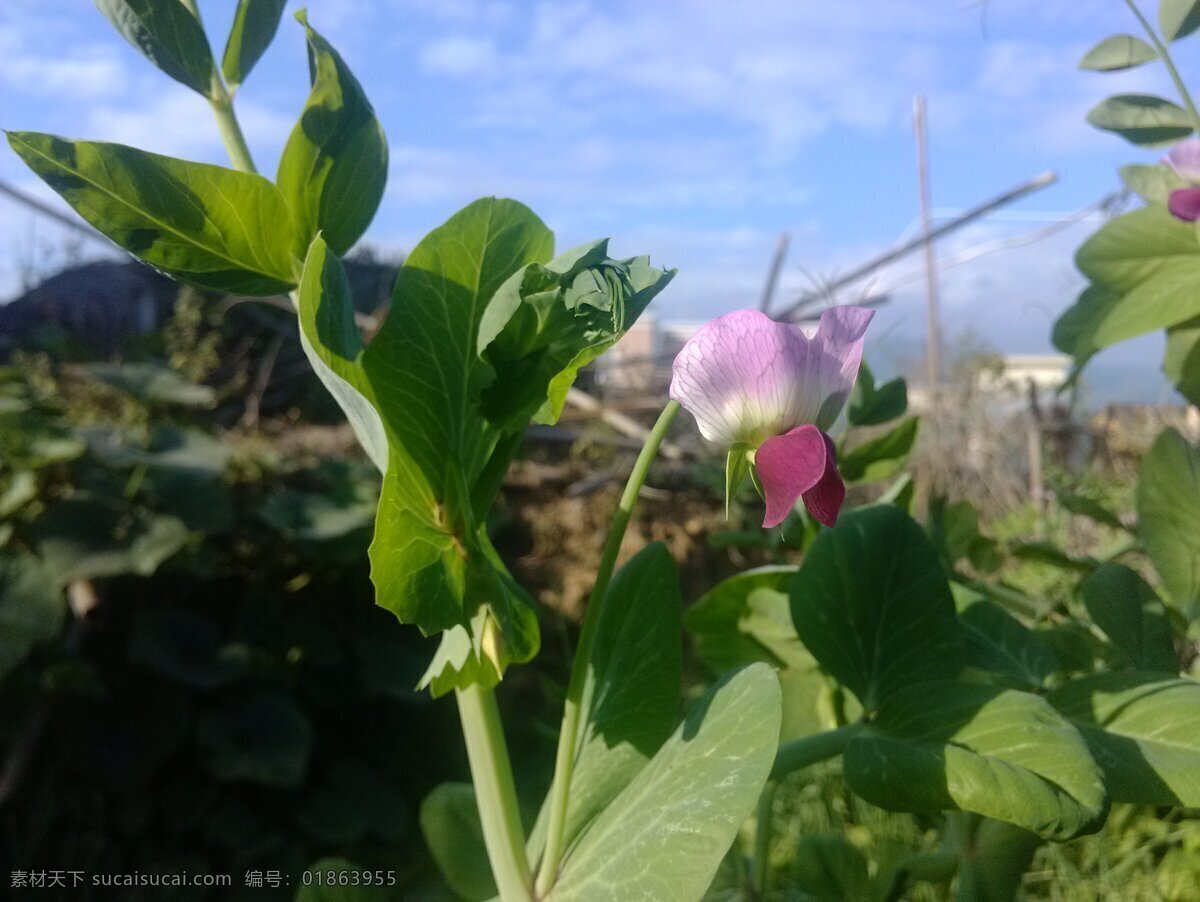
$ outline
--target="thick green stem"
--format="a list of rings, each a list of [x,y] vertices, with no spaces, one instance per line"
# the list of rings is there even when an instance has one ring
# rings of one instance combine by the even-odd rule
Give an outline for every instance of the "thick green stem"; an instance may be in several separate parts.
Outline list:
[[[214,76],[214,91],[219,87],[219,93],[210,101],[222,139],[234,168],[246,172],[253,173],[257,172],[254,162],[237,118],[233,109],[232,100],[222,85],[217,85],[220,76]]]
[[[233,108],[232,98],[224,82],[219,66],[214,65],[209,92],[207,96],[213,111],[222,140],[234,168],[245,172],[256,173],[257,169]],[[199,9],[196,0],[180,0],[197,21],[203,25]]]
[[[1194,130],[1200,132],[1200,115],[1171,57],[1168,49],[1133,0],[1125,0],[1127,5],[1142,26],[1167,70],[1182,101],[1192,121]]]
[[[773,807],[777,784],[774,780],[768,780],[760,797],[756,821],[753,875],[753,888],[756,899],[765,900],[768,889],[770,869],[769,853],[772,828]]]
[[[537,876],[536,889],[539,897],[545,894],[555,882],[564,849],[570,782],[575,761],[580,723],[591,674],[591,653],[604,599],[630,518],[652,462],[680,408],[677,402],[669,401],[648,436],[629,477],[613,519],[586,610],[569,682],[557,749],[554,775],[550,793],[549,818],[545,850]]]
[[[855,723],[809,736],[787,743],[779,748],[771,776],[776,780],[792,772],[840,755],[848,741],[863,728],[863,724]]]
[[[503,902],[528,902],[531,898],[532,877],[526,855],[524,839],[510,760],[493,691],[474,684],[456,693],[488,858]]]

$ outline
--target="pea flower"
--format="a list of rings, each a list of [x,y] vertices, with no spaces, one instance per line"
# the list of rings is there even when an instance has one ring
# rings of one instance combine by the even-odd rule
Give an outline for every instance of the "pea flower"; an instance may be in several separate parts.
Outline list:
[[[1200,218],[1200,139],[1190,139],[1180,143],[1164,156],[1162,161],[1173,169],[1190,186],[1171,191],[1168,200],[1168,208],[1175,217],[1186,222],[1193,222]]]
[[[738,310],[709,321],[688,340],[673,362],[670,395],[694,416],[702,436],[728,450],[728,491],[733,492],[749,469],[766,503],[765,529],[781,524],[800,499],[817,522],[833,526],[845,497],[845,485],[837,470],[834,445],[828,434],[847,401],[859,369],[865,332],[874,312],[860,307],[844,306],[824,310],[813,338],[807,337],[798,325],[776,322],[757,310]]]

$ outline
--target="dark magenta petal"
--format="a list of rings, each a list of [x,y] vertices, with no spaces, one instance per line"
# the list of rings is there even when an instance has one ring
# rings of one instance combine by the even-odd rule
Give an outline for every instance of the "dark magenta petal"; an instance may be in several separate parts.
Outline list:
[[[755,453],[755,469],[761,483],[766,504],[766,512],[763,524],[764,528],[774,527],[784,520],[804,493],[819,488],[826,476],[827,469],[833,466],[832,446],[827,437],[815,425],[798,426],[785,434],[765,440]],[[826,498],[822,492],[822,503]]]
[[[1200,218],[1200,188],[1182,188],[1171,192],[1168,203],[1169,210],[1176,218],[1188,222],[1193,222]]]
[[[811,516],[820,523],[828,527],[833,527],[836,523],[840,509],[845,499],[846,492],[845,485],[836,466],[836,452],[832,441],[829,436],[821,433],[827,448],[825,470],[816,485],[802,495],[804,503]]]

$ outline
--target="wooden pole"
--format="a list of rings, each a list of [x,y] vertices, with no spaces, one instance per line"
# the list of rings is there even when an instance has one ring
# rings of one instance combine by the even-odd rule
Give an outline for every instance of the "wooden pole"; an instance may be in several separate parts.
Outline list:
[[[769,313],[781,270],[787,253],[790,237],[787,232],[780,232],[776,250],[769,270],[768,275],[760,301],[760,310],[764,313]]]
[[[926,108],[924,96],[918,95],[914,98],[913,119],[915,132],[921,224],[924,242],[927,294],[927,350],[926,355],[927,381],[931,399],[936,395],[941,378],[941,332],[935,248],[931,236],[932,230],[927,138],[926,129]]]

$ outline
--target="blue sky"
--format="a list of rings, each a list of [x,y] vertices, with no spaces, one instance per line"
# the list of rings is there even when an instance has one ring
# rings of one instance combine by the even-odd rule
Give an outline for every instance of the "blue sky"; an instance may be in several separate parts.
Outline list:
[[[611,234],[618,253],[647,253],[682,274],[656,305],[663,318],[699,319],[756,302],[777,235],[785,229],[793,238],[780,301],[895,243],[917,214],[911,111],[914,93],[928,97],[934,205],[942,212],[967,207],[1047,169],[1058,171],[1060,183],[942,245],[942,256],[1036,228],[1048,217],[1082,207],[1117,187],[1118,165],[1154,158],[1084,124],[1086,111],[1107,93],[1141,90],[1171,95],[1170,82],[1157,66],[1106,76],[1078,71],[1076,61],[1097,39],[1138,28],[1121,0],[847,0],[835,4],[816,0],[564,0],[538,3],[477,0],[310,0],[310,20],[338,47],[368,92],[390,137],[392,160],[388,192],[367,240],[385,251],[406,248],[461,205],[485,193],[514,196],[528,203],[557,231],[560,247]],[[0,125],[123,142],[192,159],[224,161],[205,101],[161,75],[127,46],[86,0],[6,0],[0,11]],[[952,340],[968,330],[1002,351],[1049,352],[1049,325],[1079,289],[1070,254],[1098,223],[1085,222],[1039,242],[979,258],[942,274],[945,331]],[[290,18],[236,100],[260,168],[270,173],[308,90],[301,29]],[[918,258],[881,272],[870,288],[893,292],[875,327],[873,357],[896,366],[918,353],[924,321]],[[1157,344],[1151,340],[1111,352],[1092,375],[1097,395],[1158,398]],[[0,295],[8,292],[58,235],[7,203],[0,206]],[[235,0],[199,0],[206,24],[219,53]],[[7,149],[0,153],[0,177],[47,196]],[[1200,59],[1185,41],[1180,50],[1185,76]]]

